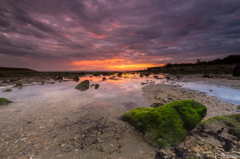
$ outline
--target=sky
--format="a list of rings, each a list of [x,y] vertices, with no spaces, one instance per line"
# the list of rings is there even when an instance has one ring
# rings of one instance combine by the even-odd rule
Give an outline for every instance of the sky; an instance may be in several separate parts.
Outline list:
[[[168,63],[192,63],[201,58],[202,61],[207,61],[225,57],[229,55],[239,54],[240,50],[240,0],[0,0],[0,67],[15,67],[28,68],[40,71],[115,71],[136,70],[145,69],[151,67],[163,66]]]

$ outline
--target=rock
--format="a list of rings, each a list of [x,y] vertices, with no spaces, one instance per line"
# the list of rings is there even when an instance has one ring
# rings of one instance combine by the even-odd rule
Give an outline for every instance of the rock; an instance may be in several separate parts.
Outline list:
[[[5,98],[0,98],[0,105],[7,105],[8,104],[13,102]]]
[[[73,81],[78,82],[79,81],[79,77],[77,76],[76,75],[73,79]]]
[[[215,116],[217,117],[210,118],[207,120],[201,123],[205,128],[209,128],[213,126],[213,125],[224,125],[224,128],[228,133],[233,135],[239,138],[240,138],[240,114],[231,114],[233,115],[221,116]],[[223,127],[223,126],[220,126],[222,127]]]
[[[55,79],[59,80],[63,80],[63,77],[61,76],[59,76]]]
[[[4,90],[2,91],[4,92],[12,92],[12,89],[6,89]]]
[[[22,87],[22,83],[16,83],[15,87]]]
[[[207,108],[203,105],[192,100],[185,100],[181,101],[175,101],[160,107],[156,108],[137,108],[129,111],[123,114],[120,118],[121,119],[128,122],[132,124],[135,128],[144,133],[144,137],[149,144],[155,147],[160,148],[167,148],[173,146],[178,146],[185,138],[188,133],[206,116]]]
[[[238,65],[234,68],[233,75],[235,77],[239,77],[240,75],[240,64]]]
[[[105,78],[107,77],[103,77],[102,79],[103,81],[108,79]]]
[[[85,91],[89,89],[90,82],[88,81],[90,80],[86,80],[82,82],[75,87],[75,89],[77,89],[81,91]]]
[[[117,74],[118,78],[119,76],[120,78],[123,73],[120,72]]]
[[[150,106],[154,108],[159,107],[165,105],[161,103],[154,103],[151,105]]]
[[[73,145],[65,145],[60,147],[63,147],[61,148],[61,152],[66,152],[64,153],[71,152],[76,149],[74,147]]]
[[[95,84],[95,89],[98,89],[99,88],[99,84]]]

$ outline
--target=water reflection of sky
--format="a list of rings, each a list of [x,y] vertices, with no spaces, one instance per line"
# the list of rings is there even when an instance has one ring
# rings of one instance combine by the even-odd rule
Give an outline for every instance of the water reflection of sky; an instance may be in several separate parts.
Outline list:
[[[13,88],[13,92],[4,92],[0,91],[0,97],[7,98],[15,102],[21,102],[25,100],[27,101],[40,102],[46,100],[58,99],[58,101],[64,100],[68,100],[77,104],[86,101],[107,101],[111,99],[117,98],[121,99],[125,101],[131,101],[133,100],[145,103],[141,97],[142,93],[142,87],[143,87],[141,83],[145,83],[153,81],[157,84],[160,83],[168,83],[166,79],[158,79],[153,78],[153,75],[149,77],[140,78],[138,74],[130,74],[128,75],[122,75],[122,77],[114,77],[119,80],[110,79],[109,80],[110,76],[105,76],[107,80],[102,81],[102,76],[91,76],[81,77],[79,82],[70,81],[66,82],[51,84],[39,85],[24,87],[21,89]],[[224,101],[236,104],[240,104],[240,94],[239,90],[211,85],[195,83],[177,82],[179,84],[186,88],[200,91],[212,96],[216,96],[220,98]],[[100,87],[96,90],[94,86],[89,88],[88,90],[82,92],[78,90],[74,89],[77,84],[87,79],[90,80],[90,85],[99,83]],[[158,75],[158,77],[162,78],[163,76]]]
[[[177,84],[180,84],[183,88],[187,88],[190,89],[195,90],[206,93],[206,94],[211,96],[215,96],[223,100],[223,101],[235,104],[240,104],[240,90],[226,87],[213,85],[197,83],[189,82],[177,82]]]

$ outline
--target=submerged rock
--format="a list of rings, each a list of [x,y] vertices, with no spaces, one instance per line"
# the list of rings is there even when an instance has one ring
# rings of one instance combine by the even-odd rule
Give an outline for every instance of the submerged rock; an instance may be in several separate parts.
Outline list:
[[[95,89],[98,89],[99,88],[99,84],[95,84]]]
[[[5,105],[11,103],[13,102],[5,98],[0,98],[0,105]]]
[[[90,80],[86,80],[82,82],[75,87],[75,89],[77,89],[81,91],[85,91],[89,89],[90,82],[88,81]]]
[[[144,137],[149,144],[155,147],[160,148],[165,148],[177,146],[181,143],[189,132],[206,116],[207,108],[202,104],[196,102],[192,100],[184,100],[182,101],[175,101],[160,107],[154,108],[137,108],[129,111],[123,114],[120,118],[125,121],[131,123],[135,128],[144,133]]]
[[[73,79],[73,81],[78,82],[79,81],[79,77],[77,76],[76,75]]]
[[[4,92],[12,92],[12,89],[6,89],[4,90],[2,91]]]

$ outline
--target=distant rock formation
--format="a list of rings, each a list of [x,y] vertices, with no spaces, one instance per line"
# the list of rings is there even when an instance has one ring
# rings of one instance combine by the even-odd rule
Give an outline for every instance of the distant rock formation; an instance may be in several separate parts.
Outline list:
[[[236,77],[240,77],[240,64],[239,64],[234,68],[233,72],[233,76]]]

